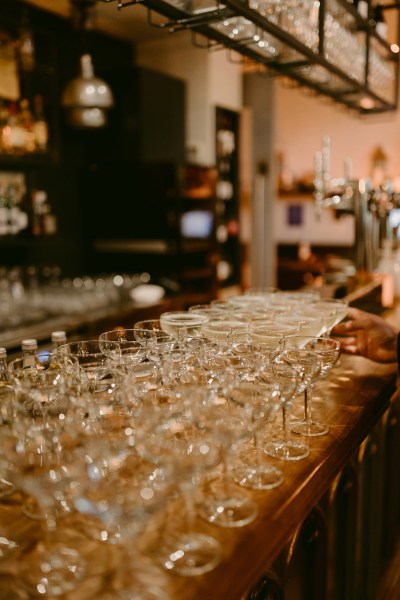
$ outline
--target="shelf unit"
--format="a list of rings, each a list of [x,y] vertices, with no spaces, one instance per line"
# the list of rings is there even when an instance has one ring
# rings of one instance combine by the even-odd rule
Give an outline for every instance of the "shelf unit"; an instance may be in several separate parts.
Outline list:
[[[174,217],[176,241],[176,256],[178,267],[178,279],[183,289],[195,292],[203,292],[209,294],[211,299],[216,295],[217,287],[217,273],[218,251],[216,236],[217,217],[216,212],[216,188],[218,173],[214,167],[188,164],[180,168],[178,180],[178,191]]]
[[[216,163],[218,176],[216,187],[216,235],[219,259],[217,266],[217,278],[221,287],[237,286],[241,284],[241,255],[239,217],[239,182],[238,178],[239,168],[238,160],[239,138],[239,124],[240,116],[237,112],[217,105],[216,110]]]
[[[225,47],[242,55],[243,59],[259,65],[260,69],[284,76],[362,114],[376,113],[396,110],[398,103],[399,40],[392,46],[376,32],[372,2],[368,0],[366,19],[348,0],[321,0],[317,3],[302,3],[289,5],[266,3],[259,0],[226,0],[222,3],[211,0],[189,2],[185,0],[144,0],[144,4],[148,7],[150,23],[171,32],[186,28],[194,32],[194,43],[208,49]],[[391,9],[399,10],[399,5],[381,4],[382,10]],[[121,1],[120,8],[134,3],[129,1]],[[153,12],[161,14],[165,20],[153,16]]]

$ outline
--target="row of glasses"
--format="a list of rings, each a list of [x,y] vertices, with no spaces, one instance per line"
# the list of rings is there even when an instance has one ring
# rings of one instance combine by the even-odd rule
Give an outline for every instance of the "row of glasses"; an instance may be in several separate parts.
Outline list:
[[[334,341],[327,337],[301,335],[300,318],[294,323],[284,322],[284,305],[292,316],[297,312],[310,327],[321,314],[307,315],[304,306],[317,304],[319,299],[270,291],[250,293],[227,301],[215,301],[210,313],[191,310],[136,323],[131,330],[121,328],[101,334],[98,339],[66,344],[55,355],[37,359],[31,374],[24,372],[23,364],[12,365],[15,396],[13,428],[4,427],[3,435],[15,449],[21,446],[28,463],[33,452],[41,461],[35,486],[22,467],[17,469],[18,476],[11,473],[11,461],[2,462],[3,475],[37,501],[44,514],[41,523],[50,522],[57,529],[57,519],[76,510],[85,520],[84,535],[107,544],[120,544],[131,552],[127,538],[138,541],[156,516],[166,520],[153,529],[155,540],[150,553],[165,570],[187,575],[198,575],[215,567],[223,552],[217,539],[195,528],[196,513],[212,524],[227,527],[241,527],[257,518],[257,506],[244,489],[268,490],[282,483],[283,472],[268,461],[268,456],[292,461],[300,458],[298,437],[293,441],[289,421],[290,409],[295,396],[307,390],[304,435],[311,435],[310,397],[313,384],[331,368],[338,356]],[[42,577],[32,576],[44,595],[65,593],[83,581],[87,565],[82,557],[81,570],[73,567],[76,547],[65,545],[72,562],[34,559]],[[114,597],[123,598],[134,590],[138,599],[161,598],[163,592],[137,586],[138,576],[123,569]],[[265,431],[281,409],[283,420],[283,435],[265,440]],[[46,373],[57,382],[62,394],[39,391]],[[185,520],[180,524],[167,507],[183,500]],[[77,576],[63,579],[56,565],[76,572]],[[47,484],[49,473],[59,482],[59,487]],[[310,362],[319,367],[310,373]],[[49,486],[40,499],[40,489]],[[45,563],[50,573],[42,575]],[[204,491],[199,501],[198,488]]]

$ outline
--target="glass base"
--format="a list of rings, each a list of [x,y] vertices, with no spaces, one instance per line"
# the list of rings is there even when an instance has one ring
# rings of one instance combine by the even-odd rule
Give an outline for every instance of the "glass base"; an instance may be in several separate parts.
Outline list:
[[[200,515],[212,524],[223,527],[231,528],[244,526],[254,521],[258,514],[258,509],[256,504],[249,498],[243,494],[238,494],[235,490],[231,489],[231,494],[228,490],[224,490],[224,495],[216,495],[204,497],[203,504],[200,510]]]
[[[310,437],[315,437],[325,435],[329,432],[329,427],[323,423],[315,420],[309,420],[307,421],[301,421],[294,423],[291,429],[292,432],[303,436]]]
[[[42,596],[59,596],[67,592],[74,590],[84,577],[86,573],[86,562],[77,550],[52,543],[49,547],[39,544],[28,558],[22,561],[19,572],[21,577],[21,583],[36,596],[37,592]]]
[[[210,536],[199,533],[189,533],[183,535],[169,543],[165,543],[159,550],[157,559],[167,571],[173,572],[185,576],[194,576],[209,572],[217,566],[221,559],[222,555],[222,551],[221,546],[217,540]]]
[[[281,470],[269,464],[264,460],[265,456],[262,450],[258,451],[253,448],[248,451],[242,452],[236,457],[237,462],[233,465],[232,472],[234,481],[240,485],[247,488],[262,490],[271,489],[281,485],[284,479],[283,474]]]
[[[308,445],[299,441],[291,440],[276,439],[276,440],[267,443],[264,447],[264,452],[269,456],[283,460],[299,460],[307,457],[310,453],[310,449]]]

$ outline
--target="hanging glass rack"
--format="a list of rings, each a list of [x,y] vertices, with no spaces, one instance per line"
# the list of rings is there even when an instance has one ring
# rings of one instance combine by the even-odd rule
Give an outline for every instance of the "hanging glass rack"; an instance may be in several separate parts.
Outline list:
[[[116,2],[119,9],[139,3],[147,7],[149,24],[172,32],[183,29],[190,29],[208,39],[207,47],[226,47],[259,64],[267,70],[289,78],[362,114],[378,113],[396,110],[398,105],[399,39],[391,45],[376,32],[372,16],[372,6],[368,4],[367,18],[362,17],[354,5],[345,0],[225,0],[221,3],[216,0],[99,0],[103,2]],[[382,9],[400,9],[400,4],[380,5]],[[154,12],[162,16],[163,20],[153,17]]]

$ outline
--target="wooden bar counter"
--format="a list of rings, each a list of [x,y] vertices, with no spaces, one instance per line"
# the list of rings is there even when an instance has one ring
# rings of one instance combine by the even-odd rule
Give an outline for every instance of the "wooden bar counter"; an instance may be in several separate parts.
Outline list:
[[[382,574],[396,547],[400,518],[399,485],[395,480],[400,468],[400,435],[396,388],[397,366],[378,364],[363,358],[342,355],[339,365],[334,367],[327,378],[317,384],[314,396],[314,410],[316,417],[329,425],[329,434],[307,439],[311,449],[310,457],[297,461],[280,461],[269,459],[283,469],[284,483],[275,489],[259,492],[246,491],[257,503],[260,513],[254,522],[244,527],[232,529],[219,528],[199,519],[197,524],[221,541],[223,549],[223,560],[214,570],[202,576],[184,577],[169,574],[160,569],[150,569],[150,577],[162,585],[171,600],[259,600],[263,599],[352,600],[384,597],[375,595]],[[73,600],[96,599],[106,591],[115,566],[123,556],[119,547],[88,542],[88,554],[94,562],[92,577],[79,588],[63,597]],[[40,525],[23,516],[19,499],[11,495],[0,502],[0,536],[18,530],[20,535],[34,535]],[[13,581],[18,581],[18,570],[11,556],[0,562],[0,599],[35,598],[29,594],[20,596],[14,590]],[[63,519],[64,526],[74,528],[79,517]],[[394,322],[400,321],[393,311],[389,316]],[[300,398],[294,410],[302,410]],[[337,500],[341,489],[342,499]]]

